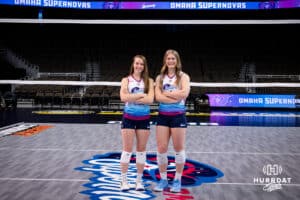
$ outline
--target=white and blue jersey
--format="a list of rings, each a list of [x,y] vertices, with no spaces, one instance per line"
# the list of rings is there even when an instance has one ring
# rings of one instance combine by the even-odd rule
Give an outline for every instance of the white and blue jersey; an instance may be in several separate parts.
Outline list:
[[[150,117],[150,106],[146,104],[140,104],[131,102],[127,102],[125,103],[124,112],[124,117],[135,120],[142,120],[149,119]],[[142,80],[136,80],[131,76],[129,76],[128,79],[128,91],[131,95],[132,94],[144,93],[144,81]]]
[[[159,112],[160,114],[169,115],[175,115],[185,113],[186,110],[185,105],[185,100],[183,99],[178,102],[174,103],[159,103]],[[162,87],[163,91],[172,91],[177,90],[179,89],[177,85],[176,84],[176,75],[172,76],[174,77],[170,77],[167,75],[166,74],[163,78],[163,85]]]

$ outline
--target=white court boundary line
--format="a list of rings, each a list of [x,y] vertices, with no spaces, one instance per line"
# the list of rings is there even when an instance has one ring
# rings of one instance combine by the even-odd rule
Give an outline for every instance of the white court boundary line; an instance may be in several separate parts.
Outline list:
[[[94,149],[71,149],[53,148],[24,148],[6,147],[0,147],[0,151],[3,150],[11,150],[30,151],[62,151],[81,152],[120,152],[117,150],[112,150]],[[266,152],[186,152],[189,154],[231,154],[250,155],[283,155],[290,156],[299,155],[300,157],[300,153],[284,153]],[[148,153],[156,153],[156,151],[148,151]]]
[[[170,24],[187,25],[187,24],[192,25],[206,24],[210,25],[214,24],[214,25],[237,24],[300,24],[300,19],[285,19],[255,20],[224,20],[220,19],[212,20],[195,20],[191,19],[185,20],[177,20],[167,19],[163,20],[159,19],[140,20],[120,19],[67,19],[34,19],[26,18],[28,19],[17,18],[13,19],[9,18],[0,18],[0,23],[20,23],[43,24],[105,24],[128,25],[135,25],[158,24],[166,24],[166,25]]]
[[[120,82],[102,81],[51,81],[23,80],[0,80],[0,84],[5,84],[26,85],[60,85],[91,86],[95,86],[99,85],[104,86],[102,85],[109,86],[120,86],[121,84]],[[300,83],[283,83],[279,82],[265,83],[252,83],[236,82],[232,83],[224,82],[226,83],[218,82],[219,83],[213,82],[191,82],[190,86],[203,87],[300,87]]]
[[[292,156],[296,155],[300,156],[300,153],[283,153],[267,152],[186,152],[189,154],[232,154],[249,155],[281,155]]]
[[[14,178],[4,177],[0,177],[0,181],[39,181],[60,182],[88,182],[91,180],[87,179],[56,179],[34,178],[17,178],[19,177]],[[267,184],[252,183],[248,183],[230,182],[217,182],[215,183],[206,183],[204,184],[221,185],[227,185],[250,186],[263,186]],[[282,184],[282,186],[296,187],[300,187],[300,184],[294,183],[290,183],[292,184]]]
[[[0,177],[0,181],[51,181],[68,182],[87,182],[91,180],[87,179],[60,179],[52,178],[54,179],[48,178],[50,179],[42,178],[17,178],[19,177],[14,178],[4,177]]]
[[[267,184],[252,183],[246,183],[230,182],[222,182],[218,183],[218,182],[216,183],[209,183],[207,184],[218,185],[240,185],[244,186],[242,185],[253,186],[264,186]],[[294,183],[296,184],[292,184],[292,183],[290,184],[280,184],[283,186],[291,186],[300,187],[300,184]]]

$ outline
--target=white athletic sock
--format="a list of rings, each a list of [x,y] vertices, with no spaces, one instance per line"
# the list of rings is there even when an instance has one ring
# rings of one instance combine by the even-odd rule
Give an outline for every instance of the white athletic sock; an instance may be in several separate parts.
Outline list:
[[[167,180],[167,172],[162,172],[160,173],[161,179]]]
[[[143,174],[137,174],[136,181],[138,182],[142,182],[142,178]]]
[[[123,181],[127,181],[127,173],[121,173],[121,180]]]
[[[178,180],[181,181],[182,173],[178,173],[176,172],[174,180]]]

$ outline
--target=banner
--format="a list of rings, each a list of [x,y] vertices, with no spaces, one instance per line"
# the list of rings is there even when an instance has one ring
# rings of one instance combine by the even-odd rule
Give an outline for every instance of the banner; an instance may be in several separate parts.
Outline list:
[[[264,94],[258,95],[260,94],[207,94],[207,95],[209,99],[209,105],[212,107],[246,107],[251,108],[249,107],[258,108],[295,108],[300,107],[300,98],[296,98],[296,95],[282,95],[272,94],[268,95]]]
[[[82,9],[118,9],[122,10],[126,9],[137,10],[147,9],[158,10],[205,10],[209,9],[218,10],[241,10],[264,9],[294,8],[300,7],[300,0],[282,0],[274,1],[252,2],[243,1],[221,2],[200,1],[192,2],[165,2],[147,1],[143,2],[125,1],[80,1],[72,0],[74,1],[66,0],[0,0],[0,5],[30,6],[43,7],[59,8]]]

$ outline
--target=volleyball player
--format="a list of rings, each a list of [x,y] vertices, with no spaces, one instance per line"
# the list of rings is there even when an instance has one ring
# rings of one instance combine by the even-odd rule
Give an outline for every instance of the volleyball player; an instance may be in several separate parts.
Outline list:
[[[165,52],[163,60],[163,65],[161,69],[160,75],[157,76],[155,83],[155,98],[158,103],[159,101],[159,112],[157,120],[156,131],[157,153],[157,158],[160,174],[160,182],[154,187],[154,191],[162,191],[168,187],[167,171],[168,161],[167,152],[170,139],[172,139],[173,147],[175,151],[175,157],[176,171],[170,191],[176,193],[181,191],[181,178],[186,158],[185,149],[185,144],[187,124],[185,112],[186,110],[185,105],[185,101],[189,94],[190,90],[190,79],[188,75],[182,71],[182,66],[180,57],[178,51],[170,49]]]
[[[122,143],[122,152],[120,160],[121,170],[121,181],[120,190],[125,191],[130,189],[127,179],[127,172],[133,150],[134,142],[136,138],[136,165],[137,169],[136,186],[136,190],[140,191],[144,190],[144,186],[142,182],[142,178],[146,157],[146,147],[150,131],[150,105],[154,99],[154,91],[153,80],[149,76],[146,58],[142,55],[136,55],[133,59],[128,76],[123,78],[121,82],[120,97],[122,102],[125,102],[125,105],[123,114],[121,127]]]

